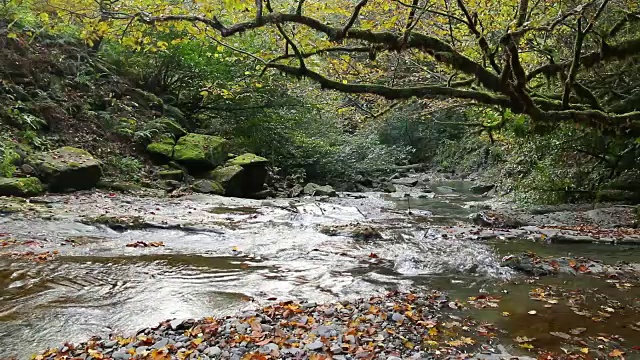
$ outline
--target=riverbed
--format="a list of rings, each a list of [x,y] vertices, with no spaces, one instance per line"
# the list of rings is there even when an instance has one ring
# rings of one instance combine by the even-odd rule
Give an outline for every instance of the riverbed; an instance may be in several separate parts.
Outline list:
[[[338,198],[253,200],[194,195],[177,198],[126,195],[98,191],[41,197],[27,202],[4,199],[0,228],[0,357],[27,358],[45,348],[111,334],[130,334],[168,319],[183,319],[230,315],[274,301],[296,300],[328,303],[377,295],[391,290],[412,291],[439,289],[468,305],[471,316],[504,329],[505,344],[514,354],[531,355],[532,350],[512,338],[537,338],[530,346],[560,352],[567,349],[566,340],[551,333],[570,333],[571,329],[584,328],[580,337],[599,336],[616,342],[612,335],[625,339],[625,349],[640,345],[640,293],[635,283],[620,287],[606,279],[585,275],[530,277],[502,265],[503,256],[529,251],[551,256],[585,256],[611,263],[640,263],[636,247],[595,244],[558,245],[532,241],[526,237],[484,236],[469,223],[468,215],[492,206],[491,199],[470,193],[466,182],[432,184],[432,194],[377,193],[343,194]],[[540,289],[553,302],[531,300],[533,289]],[[593,316],[586,316],[575,308],[590,309]],[[576,306],[576,291],[586,300]],[[638,355],[628,350],[627,359]],[[589,343],[578,348],[598,347]],[[496,301],[482,301],[488,295]],[[599,310],[608,316],[597,316]]]

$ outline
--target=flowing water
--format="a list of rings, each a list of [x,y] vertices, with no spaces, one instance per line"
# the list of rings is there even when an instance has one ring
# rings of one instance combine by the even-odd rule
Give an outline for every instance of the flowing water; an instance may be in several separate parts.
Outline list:
[[[510,291],[517,294],[501,310],[524,315],[529,308],[524,299],[529,288],[511,284],[519,276],[499,263],[505,253],[520,251],[521,243],[482,242],[463,237],[447,236],[448,226],[463,221],[486,200],[468,193],[468,183],[434,184],[436,198],[424,198],[371,194],[319,202],[312,200],[286,200],[258,201],[205,196],[195,196],[178,199],[137,198],[118,194],[92,193],[49,197],[23,211],[0,216],[0,242],[5,241],[0,258],[0,358],[11,356],[26,358],[38,350],[70,341],[79,342],[92,336],[134,332],[167,319],[180,319],[227,315],[270,299],[306,299],[323,302],[366,296],[393,289],[442,288],[463,299],[483,291]],[[87,217],[106,214],[113,216],[141,216],[149,226],[139,230],[115,231],[103,225],[85,225]],[[380,231],[382,239],[359,239],[341,231],[335,236],[326,235],[323,228],[357,223],[369,224]],[[36,254],[48,251],[57,252],[52,260],[38,261],[18,255],[30,251]],[[139,242],[163,242],[164,246],[139,248],[126,245]],[[492,322],[500,321],[500,311],[479,313]],[[522,330],[510,324],[505,324],[514,334]]]

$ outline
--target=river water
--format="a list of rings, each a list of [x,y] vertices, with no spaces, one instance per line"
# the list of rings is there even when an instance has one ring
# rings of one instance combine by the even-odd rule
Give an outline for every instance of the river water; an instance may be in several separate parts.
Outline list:
[[[484,291],[518,291],[516,273],[500,266],[502,256],[521,245],[478,241],[471,237],[449,235],[451,226],[463,222],[487,200],[469,193],[467,183],[434,184],[435,194],[425,198],[370,194],[319,201],[312,199],[259,201],[208,196],[190,196],[178,199],[142,197],[95,192],[47,197],[22,206],[22,211],[0,215],[0,243],[4,242],[0,258],[0,358],[12,356],[27,358],[36,351],[68,341],[80,342],[94,335],[130,333],[172,318],[181,319],[228,315],[273,299],[308,299],[319,303],[371,295],[394,289],[444,289],[463,298]],[[105,214],[115,217],[125,216],[142,218],[147,225],[137,230],[117,231],[105,226],[88,224],[86,219]],[[529,289],[524,289],[504,306],[515,315],[530,309],[523,298]],[[357,224],[374,227],[383,237],[364,239],[352,236],[349,229]],[[164,247],[127,247],[136,242],[162,242]],[[52,259],[37,262],[32,256],[49,251]],[[500,321],[500,312],[481,314],[491,321]],[[335,231],[330,236],[326,230],[332,226]]]

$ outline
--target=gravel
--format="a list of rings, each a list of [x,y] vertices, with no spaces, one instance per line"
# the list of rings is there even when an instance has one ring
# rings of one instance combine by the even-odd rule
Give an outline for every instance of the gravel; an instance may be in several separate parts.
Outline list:
[[[452,301],[441,293],[434,292],[419,294],[395,292],[372,298],[326,304],[283,302],[270,304],[259,310],[241,313],[233,317],[180,321],[168,320],[153,328],[142,329],[134,336],[116,336],[106,339],[94,337],[90,341],[76,345],[68,344],[41,352],[35,356],[36,360],[64,358],[71,359],[114,359],[118,360],[141,359],[163,360],[168,359],[365,359],[399,359],[448,358],[495,350],[496,338],[485,334],[498,332],[486,324],[480,325],[462,317],[461,306],[451,308]]]

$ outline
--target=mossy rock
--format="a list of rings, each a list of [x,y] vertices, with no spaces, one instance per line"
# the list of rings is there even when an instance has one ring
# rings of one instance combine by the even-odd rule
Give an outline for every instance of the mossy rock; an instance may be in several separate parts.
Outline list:
[[[249,194],[244,187],[245,183],[245,173],[243,167],[236,165],[220,167],[210,172],[207,177],[223,187],[225,196],[240,197],[246,196]]]
[[[137,88],[129,88],[124,91],[124,94],[130,97],[132,101],[144,108],[159,111],[163,111],[163,101],[158,97],[154,94],[145,91]]]
[[[222,164],[226,159],[228,151],[228,141],[220,137],[208,135],[196,134],[192,133],[184,136],[179,139],[176,144],[173,151],[173,160],[185,166],[188,170],[197,172],[210,170]]]
[[[50,191],[61,191],[69,189],[81,190],[93,188],[99,181],[102,175],[102,168],[100,162],[89,153],[81,149],[70,147],[64,147],[52,151],[29,156],[25,159],[25,163],[33,168],[38,178],[42,181],[47,184]]]
[[[44,191],[41,181],[37,178],[33,177],[27,178],[0,178],[0,196],[10,196],[27,197],[36,196],[42,194]]]
[[[177,139],[189,133],[175,121],[169,118],[165,118],[158,119],[158,123],[162,125],[166,131],[172,135],[175,139]]]
[[[167,160],[172,158],[174,150],[175,142],[174,140],[168,137],[166,137],[157,142],[154,142],[148,145],[146,149],[149,153],[158,157],[164,160]]]
[[[241,155],[227,161],[227,166],[241,166],[244,170],[244,179],[243,188],[245,196],[258,193],[264,190],[264,185],[267,180],[268,175],[268,171],[267,167],[269,163],[268,159],[251,153],[247,153],[242,155]]]
[[[113,181],[107,181],[101,180],[96,184],[96,188],[105,190],[123,192],[133,192],[137,191],[142,190],[141,186],[137,184],[127,182]]]
[[[203,179],[204,180],[199,180],[192,184],[191,189],[196,192],[201,193],[208,194],[225,195],[225,190],[222,185],[214,181]]]
[[[184,178],[184,172],[181,170],[166,170],[164,171],[158,171],[157,175],[159,179],[167,180],[182,181]]]
[[[243,166],[244,167],[252,165],[261,166],[266,166],[269,161],[265,158],[251,153],[248,153],[235,157],[227,161],[226,165],[230,166],[235,165]]]

